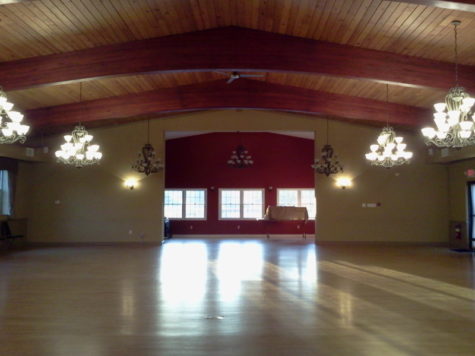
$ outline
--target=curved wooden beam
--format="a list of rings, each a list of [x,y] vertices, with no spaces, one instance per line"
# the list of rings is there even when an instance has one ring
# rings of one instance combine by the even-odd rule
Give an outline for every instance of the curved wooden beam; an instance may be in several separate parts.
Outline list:
[[[390,0],[396,2],[402,2],[428,6],[433,7],[442,8],[451,10],[455,10],[471,12],[475,12],[475,0],[454,0],[456,1],[450,0]]]
[[[430,111],[420,108],[397,104],[312,90],[268,83],[261,81],[239,79],[229,86],[222,80],[166,89],[155,90],[131,95],[107,98],[84,102],[31,110],[26,113],[27,121],[31,123],[34,128],[45,128],[68,124],[72,125],[78,122],[95,122],[106,120],[157,115],[166,113],[214,109],[243,108],[288,111],[335,117],[364,122],[385,123],[388,118],[390,123],[412,127],[422,125],[425,120],[429,120],[431,116]]]
[[[454,72],[452,64],[372,50],[236,27],[228,27],[101,47],[61,54],[29,58],[16,61],[0,63],[0,81],[6,90],[14,90],[37,86],[58,84],[71,81],[122,75],[178,71],[229,71],[296,72],[364,79],[410,86],[431,87],[447,90],[454,85]],[[475,66],[460,66],[461,84],[469,89],[475,89]]]
[[[0,0],[0,5],[5,5],[17,3],[24,2],[28,2],[37,1],[35,0]]]

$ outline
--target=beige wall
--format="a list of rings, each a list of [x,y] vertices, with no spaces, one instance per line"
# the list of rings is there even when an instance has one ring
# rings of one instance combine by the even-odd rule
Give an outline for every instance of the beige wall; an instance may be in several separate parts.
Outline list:
[[[144,142],[146,127],[144,122],[92,131],[105,154],[101,166],[78,169],[65,168],[55,163],[26,163],[21,165],[19,178],[17,211],[19,216],[28,216],[30,223],[30,240],[46,242],[116,242],[139,241],[142,233],[145,241],[160,241],[161,235],[163,173],[143,179],[140,188],[130,192],[121,186],[121,180],[131,173],[130,166]],[[369,144],[375,141],[380,129],[341,122],[331,122],[330,127],[330,140],[345,167],[345,173],[354,179],[354,188],[343,191],[335,187],[333,178],[317,176],[317,239],[321,241],[377,241],[446,242],[448,217],[447,174],[444,166],[425,164],[421,154],[416,153],[416,158],[411,165],[391,170],[369,167],[364,158],[364,153],[368,150]],[[325,121],[302,115],[256,111],[236,111],[232,110],[186,114],[169,118],[158,119],[152,122],[152,142],[163,158],[165,131],[227,131],[246,130],[259,131],[268,130],[315,131],[318,150],[325,139]],[[418,151],[425,152],[420,137],[405,133],[409,138],[408,143]],[[362,203],[382,202],[380,208],[362,208]],[[53,150],[60,142],[59,138],[52,138],[50,144]]]
[[[54,162],[44,163],[21,163],[18,190],[17,216],[28,216],[29,239],[33,241],[50,242],[132,242],[140,241],[155,242],[161,241],[162,231],[162,212],[163,172],[147,177],[134,174],[130,168],[146,138],[146,122],[142,122],[132,125],[126,125],[105,129],[91,130],[96,142],[100,144],[104,157],[100,165],[81,168],[65,167]],[[161,131],[153,132],[151,140],[159,155],[163,158],[164,144]],[[140,186],[135,190],[131,191],[123,187],[123,180],[131,175],[141,179]],[[55,137],[48,142],[53,151],[60,143],[63,137]],[[26,197],[21,193],[28,193]]]
[[[448,233],[447,222],[448,213],[447,208],[447,172],[444,166],[424,163],[426,149],[419,135],[401,131],[409,148],[414,151],[414,158],[411,164],[389,169],[369,166],[364,157],[364,153],[369,151],[369,144],[375,142],[381,129],[337,122],[333,125],[335,134],[331,141],[344,164],[345,174],[353,178],[354,185],[352,189],[342,190],[334,189],[332,179],[317,177],[318,216],[317,235],[319,240],[344,241],[381,241],[394,242],[398,241],[413,242],[446,242]],[[381,203],[380,208],[363,208],[362,203]]]

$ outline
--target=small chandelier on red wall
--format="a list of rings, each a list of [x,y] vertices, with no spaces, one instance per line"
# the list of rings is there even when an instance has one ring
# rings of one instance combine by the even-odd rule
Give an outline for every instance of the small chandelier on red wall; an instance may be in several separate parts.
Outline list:
[[[230,158],[227,162],[228,165],[235,168],[244,168],[251,167],[254,163],[252,157],[249,153],[247,149],[241,144],[239,144],[236,148],[236,149],[232,151]]]
[[[251,167],[254,163],[252,156],[250,155],[248,150],[241,144],[237,145],[236,149],[232,151],[230,158],[227,162],[227,163],[230,167],[237,168],[246,168]],[[238,134],[239,136],[239,131]]]

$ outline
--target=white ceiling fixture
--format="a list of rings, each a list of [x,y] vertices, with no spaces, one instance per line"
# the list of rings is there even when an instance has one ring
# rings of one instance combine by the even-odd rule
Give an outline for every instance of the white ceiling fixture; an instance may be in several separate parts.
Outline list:
[[[377,143],[370,146],[371,151],[365,155],[366,159],[371,162],[371,165],[389,168],[409,163],[410,159],[413,157],[413,153],[406,150],[407,145],[403,142],[404,138],[401,136],[396,136],[395,130],[389,126],[389,110],[387,113],[387,119],[386,128],[385,126],[377,139]],[[386,85],[386,103],[389,104],[389,85]]]
[[[58,162],[68,165],[74,166],[78,168],[99,163],[102,157],[99,145],[91,143],[94,137],[88,133],[84,126],[80,124],[74,127],[74,129],[70,135],[65,135],[64,138],[66,142],[60,146],[60,149],[55,152]],[[82,83],[80,83],[79,103],[82,103]]]
[[[475,145],[475,131],[474,122],[475,118],[472,110],[475,100],[466,92],[464,88],[459,86],[458,69],[457,27],[462,23],[456,19],[452,23],[454,27],[454,52],[455,74],[455,87],[451,88],[445,99],[445,103],[438,103],[434,104],[435,112],[433,115],[436,128],[432,127],[426,127],[421,130],[426,144],[444,148],[458,148]]]
[[[17,111],[13,111],[14,104],[8,101],[6,94],[0,86],[0,144],[7,144],[17,142],[24,143],[26,140],[26,135],[29,131],[30,127],[21,123],[24,117],[21,113]]]

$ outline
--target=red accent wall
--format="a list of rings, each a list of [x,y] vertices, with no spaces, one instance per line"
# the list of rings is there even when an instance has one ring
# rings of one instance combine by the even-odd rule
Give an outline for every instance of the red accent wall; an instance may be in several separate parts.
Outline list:
[[[266,221],[218,220],[219,188],[265,188],[265,206],[276,205],[277,188],[314,188],[314,175],[310,166],[314,158],[314,144],[313,140],[268,133],[212,133],[170,140],[166,141],[166,176],[165,185],[167,189],[176,188],[207,188],[207,221],[189,220],[171,220],[172,234],[301,234],[304,228],[306,233],[314,234],[315,223],[311,220],[304,226],[299,222],[272,222]],[[234,149],[241,142],[252,156],[254,163],[253,167],[241,169],[229,167],[226,163]]]

